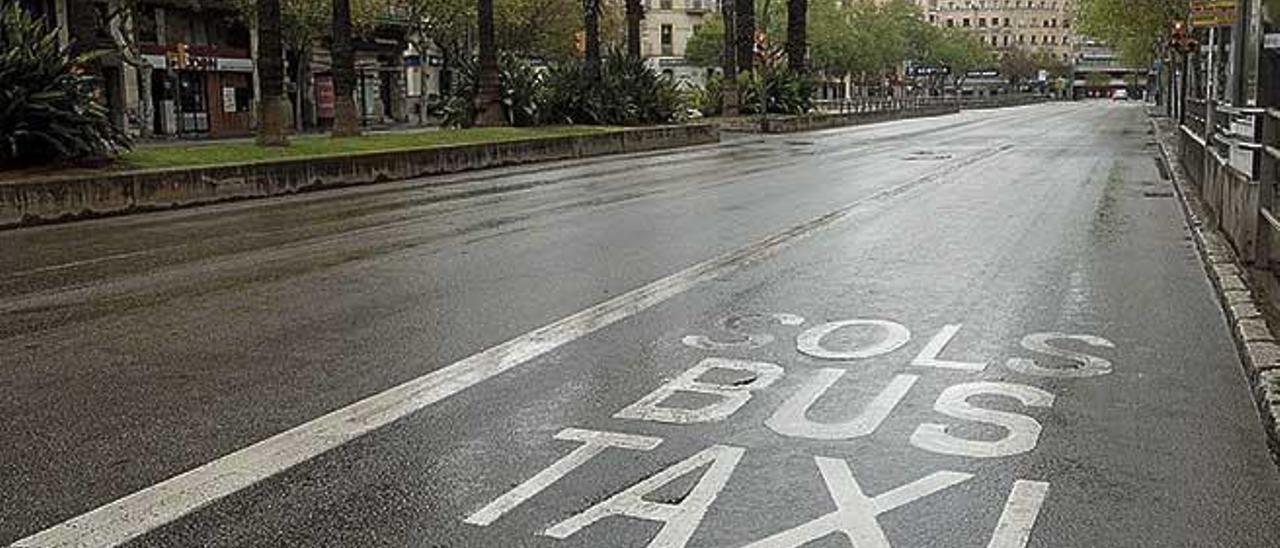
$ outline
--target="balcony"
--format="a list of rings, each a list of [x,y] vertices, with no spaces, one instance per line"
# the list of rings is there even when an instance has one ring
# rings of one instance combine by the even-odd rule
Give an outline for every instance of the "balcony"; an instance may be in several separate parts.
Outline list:
[[[687,0],[685,4],[685,11],[689,14],[700,15],[706,13],[712,9],[710,0]]]

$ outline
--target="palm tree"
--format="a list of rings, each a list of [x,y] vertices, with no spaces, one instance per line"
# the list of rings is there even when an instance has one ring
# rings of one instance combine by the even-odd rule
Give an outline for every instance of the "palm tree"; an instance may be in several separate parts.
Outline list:
[[[283,50],[281,34],[281,13],[279,0],[257,0],[257,20],[259,43],[256,60],[259,72],[261,97],[259,104],[259,116],[257,132],[257,143],[264,146],[284,146],[288,144],[287,129],[287,106],[284,96],[284,73]]]
[[[601,0],[583,0],[585,39],[585,66],[588,73],[593,78],[598,77],[600,65],[600,39],[599,32],[600,4]]]
[[[500,126],[506,124],[501,108],[501,85],[494,33],[493,0],[478,0],[478,39],[479,59],[478,88],[476,98],[477,117],[475,123],[479,126]]]
[[[335,115],[332,137],[344,137],[360,135],[360,131],[354,98],[355,80],[353,33],[351,19],[350,0],[332,0],[332,52],[335,99]]]
[[[793,73],[801,75],[807,73],[806,51],[807,47],[807,18],[808,0],[788,0],[787,33],[786,51],[788,62],[788,69]]]
[[[722,113],[726,116],[735,116],[739,114],[737,86],[736,43],[736,25],[735,4],[734,0],[721,0],[721,11],[724,24],[722,62],[724,77],[722,88]]]
[[[641,23],[644,16],[643,0],[626,0],[625,5],[625,14],[627,29],[627,55],[633,59],[637,59],[641,57],[641,33],[642,35]]]
[[[755,23],[754,0],[736,0],[735,5],[735,12],[737,36],[736,52],[737,60],[737,71],[742,72],[749,72],[753,70],[755,50]]]

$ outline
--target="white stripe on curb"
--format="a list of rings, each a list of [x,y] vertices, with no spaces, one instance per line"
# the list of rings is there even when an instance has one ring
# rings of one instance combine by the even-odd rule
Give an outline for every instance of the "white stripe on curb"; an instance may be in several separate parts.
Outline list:
[[[859,207],[893,197],[1013,148],[1009,144],[952,162],[921,177],[878,192],[740,249],[695,265],[463,359],[452,364],[359,401],[51,527],[16,542],[13,547],[35,548],[116,546],[157,529],[207,505],[246,488],[544,354],[574,340],[636,314],[704,282],[734,272],[755,261],[771,256],[806,236],[846,218]]]

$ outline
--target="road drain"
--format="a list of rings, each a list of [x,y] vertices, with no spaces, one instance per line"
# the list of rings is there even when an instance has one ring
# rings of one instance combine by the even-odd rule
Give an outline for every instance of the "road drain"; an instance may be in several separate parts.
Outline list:
[[[1143,193],[1143,198],[1169,198],[1173,197],[1173,193],[1169,191],[1148,191]]]

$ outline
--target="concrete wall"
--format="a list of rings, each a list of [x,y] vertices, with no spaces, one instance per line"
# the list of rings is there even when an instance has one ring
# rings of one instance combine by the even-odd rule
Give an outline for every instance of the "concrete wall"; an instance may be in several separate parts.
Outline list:
[[[1198,190],[1202,203],[1206,206],[1210,227],[1220,230],[1227,238],[1239,257],[1246,262],[1251,262],[1256,255],[1259,221],[1259,187],[1258,182],[1235,170],[1211,147],[1206,147],[1199,138],[1195,138],[1184,128],[1181,132],[1179,154],[1183,167]]]
[[[469,170],[601,155],[637,152],[719,142],[719,130],[709,124],[630,129],[594,135],[544,138],[500,143],[466,145],[316,158],[281,160],[238,165],[151,170],[71,177],[45,177],[0,183],[0,228],[87,217],[180,207],[230,200],[280,195],[313,190],[413,178]]]
[[[767,119],[763,128],[763,133],[791,133],[870,124],[902,119],[936,116],[956,113],[959,109],[952,105],[936,105],[919,108],[849,113],[816,113],[805,115],[795,115],[785,116],[771,115]],[[758,117],[746,116],[719,122],[722,130],[755,133],[762,132],[761,122]]]

